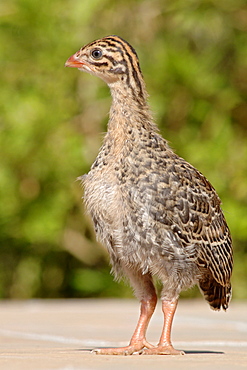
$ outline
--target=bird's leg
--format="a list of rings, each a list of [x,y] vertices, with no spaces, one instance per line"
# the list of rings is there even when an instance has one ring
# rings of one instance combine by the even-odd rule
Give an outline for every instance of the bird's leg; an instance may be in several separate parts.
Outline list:
[[[175,350],[171,342],[171,331],[173,319],[176,309],[178,301],[179,300],[171,301],[167,300],[163,300],[162,303],[162,309],[164,316],[164,325],[162,331],[162,332],[159,343],[158,343],[157,347],[152,348],[148,349],[144,349],[141,353],[141,354],[148,355],[180,355],[185,353],[182,351]]]
[[[148,325],[156,306],[157,301],[157,297],[155,294],[151,299],[147,300],[142,300],[141,303],[140,316],[135,330],[133,334],[130,342],[130,346],[141,347],[139,350],[145,347],[150,348],[154,347],[154,346],[147,342],[146,339],[146,333]]]
[[[101,348],[92,351],[97,354],[108,355],[130,355],[141,350],[145,347],[148,348],[152,348],[153,346],[147,342],[145,337],[147,328],[152,315],[154,311],[156,305],[157,299],[156,295],[151,298],[152,299],[144,300],[144,298],[141,302],[140,316],[135,330],[130,341],[129,345],[125,347],[113,348]]]
[[[146,337],[146,333],[148,325],[156,306],[157,298],[153,284],[150,278],[146,274],[146,277],[142,275],[142,281],[138,284],[132,284],[140,289],[145,288],[142,290],[143,294],[146,289],[147,297],[141,298],[140,316],[135,330],[130,341],[129,345],[125,347],[115,348],[102,348],[93,350],[94,353],[104,355],[130,355],[134,353],[139,352],[144,348],[153,348],[154,346],[147,342]],[[140,295],[140,290],[137,294],[137,290],[135,294]]]

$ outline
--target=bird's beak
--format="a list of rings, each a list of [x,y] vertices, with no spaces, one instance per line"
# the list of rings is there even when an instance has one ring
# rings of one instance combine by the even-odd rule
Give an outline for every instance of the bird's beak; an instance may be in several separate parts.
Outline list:
[[[84,63],[80,60],[78,59],[80,58],[76,55],[77,53],[73,55],[66,61],[65,66],[68,67],[78,68],[82,68],[83,64],[84,65],[86,64]]]

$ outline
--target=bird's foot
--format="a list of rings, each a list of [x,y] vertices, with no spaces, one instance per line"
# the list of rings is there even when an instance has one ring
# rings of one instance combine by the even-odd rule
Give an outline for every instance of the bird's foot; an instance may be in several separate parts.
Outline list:
[[[92,350],[92,353],[99,355],[126,355],[124,356],[135,354],[139,354],[144,348],[151,349],[155,347],[153,345],[149,343],[144,339],[144,340],[136,342],[135,343],[131,342],[128,346],[124,347],[110,348],[101,348]]]
[[[146,349],[142,349],[139,353],[141,355],[183,355],[186,354],[182,351],[174,349],[172,345],[159,346],[159,345],[156,347]]]

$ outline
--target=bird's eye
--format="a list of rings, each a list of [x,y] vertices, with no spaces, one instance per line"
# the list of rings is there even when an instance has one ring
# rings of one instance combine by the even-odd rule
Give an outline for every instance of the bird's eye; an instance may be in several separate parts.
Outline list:
[[[98,59],[102,58],[102,54],[103,55],[101,50],[99,49],[93,49],[91,53],[91,55],[94,59]]]

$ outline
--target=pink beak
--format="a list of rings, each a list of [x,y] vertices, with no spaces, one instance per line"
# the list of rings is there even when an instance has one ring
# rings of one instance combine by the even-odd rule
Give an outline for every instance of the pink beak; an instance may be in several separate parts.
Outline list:
[[[78,59],[78,58],[75,53],[74,55],[73,55],[66,61],[65,66],[68,67],[80,68],[86,63],[84,63]]]

